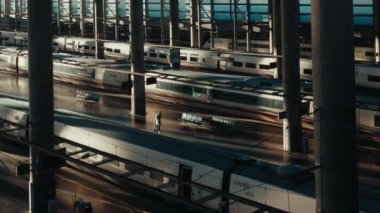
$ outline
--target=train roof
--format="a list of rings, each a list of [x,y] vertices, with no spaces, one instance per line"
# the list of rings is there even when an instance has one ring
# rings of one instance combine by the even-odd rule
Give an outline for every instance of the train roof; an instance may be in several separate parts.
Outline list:
[[[164,154],[180,158],[212,167],[216,169],[227,170],[233,167],[237,168],[235,173],[264,183],[279,187],[313,196],[314,192],[313,187],[314,182],[312,178],[297,184],[287,181],[271,170],[268,170],[268,164],[272,169],[281,168],[275,165],[261,162],[251,158],[243,158],[239,155],[221,150],[214,149],[207,145],[203,145],[186,142],[187,141],[152,133],[138,129],[128,127],[118,124],[92,117],[87,115],[66,110],[59,109],[55,111],[55,121],[61,122],[67,125],[79,127],[88,131],[124,141],[134,145],[157,151]],[[28,111],[28,102],[21,99],[4,95],[0,95],[0,105],[6,107],[23,111]],[[243,162],[247,160],[254,163],[248,165],[240,165],[236,167],[236,162]]]

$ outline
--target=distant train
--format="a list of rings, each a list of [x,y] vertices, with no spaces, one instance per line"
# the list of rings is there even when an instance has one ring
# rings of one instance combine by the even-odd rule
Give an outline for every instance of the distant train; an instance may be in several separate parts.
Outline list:
[[[374,47],[355,46],[355,60],[360,61],[368,61],[370,62],[375,60]],[[250,52],[259,53],[270,53],[270,45],[268,40],[251,40],[250,45]],[[231,51],[233,50],[233,46],[232,39],[226,38],[214,38],[214,46],[216,50]],[[301,57],[310,58],[312,49],[311,44],[307,42],[300,42],[300,53]],[[237,39],[237,51],[246,51],[247,47],[246,46],[247,43],[245,39]],[[210,49],[211,44],[211,40],[207,40],[202,48]]]
[[[53,75],[55,80],[62,82],[70,83],[78,85],[101,88],[103,89],[124,90],[130,89],[131,85],[131,80],[130,65],[124,61],[107,59],[97,59],[85,57],[80,57],[64,53],[54,53],[53,70]],[[14,48],[0,48],[0,61],[6,63],[9,67],[8,72],[27,73],[28,69],[28,51],[20,51]],[[159,70],[164,68],[164,66],[146,64],[145,67],[147,71]]]
[[[203,50],[189,48],[164,46],[160,45],[146,43],[144,47],[144,58],[146,62],[158,63],[168,65],[172,63],[179,63],[185,67],[203,69],[210,71],[251,75],[256,75],[271,76],[278,79],[279,74],[277,68],[277,59],[272,56],[255,54],[240,52],[229,52],[218,50]],[[53,40],[53,47],[60,51],[68,52],[87,55],[95,55],[95,40],[86,38],[64,37],[58,37]],[[367,64],[357,63],[355,68],[356,80],[356,86],[375,89],[380,89],[380,65],[372,64]],[[120,58],[129,59],[130,55],[130,44],[125,42],[114,42],[108,41],[104,43],[104,50],[105,56],[113,58]],[[300,72],[301,78],[308,80],[312,80],[312,61],[309,59],[300,59]],[[19,45],[27,43],[27,40],[23,41],[21,38],[26,39],[25,34],[19,34],[12,32],[4,32],[4,36],[9,36],[3,42],[7,44]],[[221,38],[220,42],[217,38],[218,44],[226,41]],[[261,43],[266,41],[254,41]],[[361,50],[367,52],[367,50]]]
[[[56,110],[54,122],[54,134],[61,142],[60,147],[65,148],[68,156],[78,159],[86,159],[86,162],[96,164],[104,159],[103,155],[95,154],[99,151],[119,158],[122,163],[116,165],[118,174],[126,174],[123,178],[149,186],[164,193],[192,202],[215,211],[220,211],[221,207],[231,213],[250,212],[265,210],[271,212],[289,212],[300,213],[315,212],[315,183],[313,174],[293,165],[279,166],[230,153],[218,151],[184,141],[115,124],[66,110]],[[25,137],[25,130],[16,130],[12,125],[26,126],[28,122],[28,116],[27,112],[28,102],[23,100],[0,96],[0,120],[11,122],[8,126],[4,123],[3,128],[13,129],[15,131],[4,131],[20,138]],[[82,153],[72,154],[78,151],[78,146],[86,146],[97,151],[91,151],[91,157],[86,156],[88,152],[84,148]],[[141,166],[149,167],[145,170],[141,170]]]

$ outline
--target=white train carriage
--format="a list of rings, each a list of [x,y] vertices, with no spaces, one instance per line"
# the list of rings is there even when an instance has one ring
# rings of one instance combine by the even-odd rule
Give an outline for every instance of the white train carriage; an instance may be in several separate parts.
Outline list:
[[[380,89],[380,64],[356,64],[355,69],[355,74],[356,86],[376,89]]]
[[[131,48],[130,47],[130,43],[122,42],[104,42],[104,53],[106,57],[116,58],[120,58],[129,59],[130,55]]]
[[[302,59],[301,57],[300,62],[300,77],[303,79],[308,80],[312,80],[313,76],[312,78],[312,61],[309,59]]]
[[[266,40],[251,40],[250,43],[250,52],[261,53],[269,53],[270,49],[269,42]],[[233,40],[228,38],[214,38],[214,49],[219,50],[229,51],[233,50]],[[240,51],[245,51],[247,50],[246,41],[245,39],[238,39],[237,42],[237,50]],[[210,49],[211,45],[211,40],[207,40],[203,46],[204,49]]]
[[[81,38],[71,37],[59,37],[53,39],[53,47],[62,51],[89,55],[95,55],[96,50],[95,41],[94,39]]]
[[[180,49],[175,47],[165,46],[161,45],[145,44],[144,47],[144,60],[148,62],[150,62],[168,65],[172,63],[180,63]]]
[[[0,33],[1,41],[1,45],[8,46],[13,46],[26,47],[28,44],[28,37],[27,33],[16,32],[6,31],[1,31]]]
[[[210,70],[217,70],[218,68],[218,63],[217,59],[219,55],[219,51],[203,50],[188,48],[181,48],[180,53],[181,66],[195,68],[200,68]]]
[[[277,62],[276,58],[272,57],[257,56],[248,54],[230,53],[221,53],[220,56],[221,59],[219,67],[221,71],[235,72],[253,75],[261,75],[277,77]]]

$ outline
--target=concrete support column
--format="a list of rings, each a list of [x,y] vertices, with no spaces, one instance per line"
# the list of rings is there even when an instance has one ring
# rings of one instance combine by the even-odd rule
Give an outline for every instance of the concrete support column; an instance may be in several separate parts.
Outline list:
[[[373,0],[373,5],[374,23],[375,41],[375,62],[379,63],[380,61],[380,0]]]
[[[94,0],[94,4],[95,28],[96,49],[96,58],[100,58],[98,59],[104,58],[104,48],[103,41],[99,40],[102,39],[104,39],[104,21],[103,23],[104,17],[103,0]]]
[[[165,45],[165,34],[164,17],[164,0],[160,0],[160,38],[162,46],[164,43]]]
[[[273,32],[273,5],[272,1],[274,0],[268,0],[268,16],[269,38],[268,37],[269,43],[269,53],[273,54],[274,45]]]
[[[29,139],[30,143],[47,148],[53,148],[54,141],[53,96],[52,49],[52,1],[42,1],[28,0],[28,43],[29,57],[28,61],[29,73]],[[30,213],[48,212],[48,199],[55,197],[54,175],[54,171],[43,171],[40,169],[43,153],[34,148],[30,148],[30,165],[29,198]]]
[[[144,39],[143,32],[144,34],[143,17],[143,4],[141,0],[130,0],[130,11],[131,33],[131,70],[133,74],[133,85],[131,99],[131,110],[132,114],[136,115],[145,116],[146,111],[145,94],[145,77],[140,75],[145,74],[144,65]]]
[[[148,42],[148,25],[147,27],[148,21],[148,0],[143,0],[143,17],[144,33],[145,37],[144,37],[146,42]]]
[[[80,0],[80,26],[81,36],[84,37],[85,35],[85,16],[86,18],[85,12],[85,8],[86,0]]]
[[[4,3],[4,16],[7,20],[8,25],[6,26],[7,28],[5,29],[10,29],[11,25],[9,18],[10,10],[11,6],[10,5],[10,0],[5,0]]]
[[[68,26],[68,31],[70,37],[72,34],[71,23],[72,19],[71,21],[72,15],[72,0],[68,0],[69,7],[68,12],[68,21],[69,19]]]
[[[214,47],[214,34],[215,30],[214,15],[214,0],[210,0],[210,18],[211,23],[210,38],[210,49],[213,49]]]
[[[15,14],[14,19],[14,31],[17,31],[18,29],[19,12],[19,2],[18,0],[14,0],[14,11],[15,9],[14,14]]]
[[[170,46],[178,46],[179,44],[180,38],[179,19],[179,5],[178,0],[170,0]]]
[[[197,16],[198,32],[198,48],[201,49],[202,47],[202,16],[201,18],[202,10],[202,4],[203,0],[198,0],[197,5]]]
[[[247,11],[246,12],[247,29],[246,34],[246,51],[249,52],[250,52],[251,44],[250,46],[251,34],[251,27],[252,29],[250,16],[251,10],[251,5],[250,0],[246,0]]]
[[[61,0],[57,0],[57,15],[56,19],[57,25],[57,34],[60,35],[61,33]]]
[[[302,142],[301,144],[302,136],[301,113],[300,82],[300,76],[299,69],[300,71],[299,58],[300,53],[299,34],[299,0],[287,0],[281,2],[282,40],[282,54],[283,78],[284,104],[284,109],[286,112],[286,117],[283,124],[284,129],[283,142],[283,148],[285,151],[296,152],[300,152],[302,149]]]
[[[197,46],[197,30],[196,26],[197,16],[197,0],[190,0],[190,46],[193,48]]]
[[[119,16],[120,18],[118,10],[119,5],[119,1],[117,0],[115,0],[115,8],[116,12],[115,19],[115,27],[114,25],[115,29],[114,28],[115,32],[115,40],[118,41],[119,39]]]
[[[281,28],[281,5],[282,1],[280,0],[272,0],[272,4],[273,28],[273,34],[274,40],[273,38],[274,46],[273,53],[276,58],[277,56],[277,69],[274,73],[274,78],[277,79],[282,79],[282,49]]]
[[[356,134],[355,117],[355,82],[353,36],[353,1],[331,0],[319,0],[317,1],[311,1],[312,17],[312,46],[314,106],[314,128],[316,144],[316,165],[321,166],[316,172],[316,188],[317,212],[358,212],[358,193],[356,145],[355,132]]]
[[[233,0],[233,49],[236,50],[238,49],[238,44],[237,39],[238,41],[237,30],[238,25],[237,16],[237,0]]]

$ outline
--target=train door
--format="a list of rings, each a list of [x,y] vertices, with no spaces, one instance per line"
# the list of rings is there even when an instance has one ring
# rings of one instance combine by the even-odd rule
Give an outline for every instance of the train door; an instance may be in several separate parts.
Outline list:
[[[184,165],[181,164],[179,168],[179,180],[178,193],[179,197],[184,199],[187,200],[191,200],[191,196],[192,190],[191,185],[183,183],[181,182],[190,182],[192,177],[192,168],[188,166]]]

